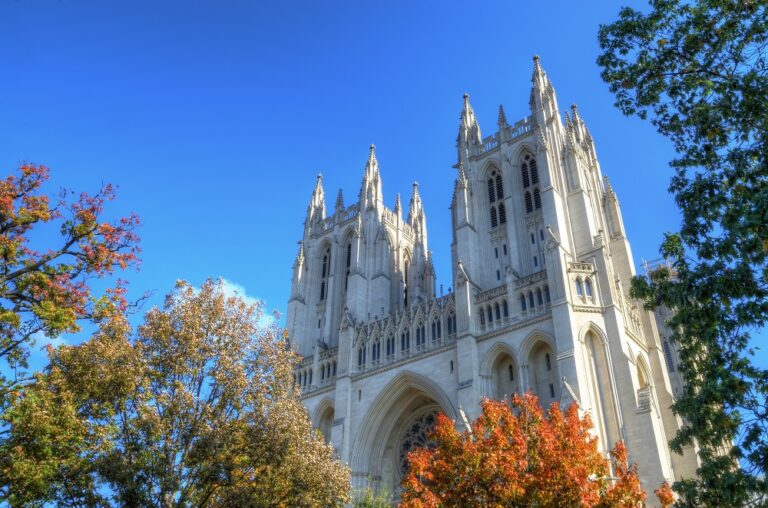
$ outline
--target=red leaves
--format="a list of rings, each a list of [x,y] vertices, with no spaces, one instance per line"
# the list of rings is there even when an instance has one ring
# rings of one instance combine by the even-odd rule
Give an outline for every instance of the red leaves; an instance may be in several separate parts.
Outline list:
[[[94,277],[103,277],[138,263],[139,239],[135,231],[140,222],[135,214],[111,220],[104,220],[104,204],[116,197],[114,189],[110,184],[105,185],[95,194],[82,193],[74,200],[72,191],[63,190],[55,197],[56,207],[50,208],[51,197],[40,191],[49,176],[48,167],[25,164],[19,168],[19,175],[10,175],[0,182],[0,305],[15,316],[4,316],[4,322],[16,324],[0,328],[0,356],[12,355],[23,363],[24,353],[17,353],[23,346],[23,337],[39,331],[54,336],[61,332],[78,330],[77,320],[112,314],[106,307],[121,312],[126,309],[124,284],[120,281],[101,298],[94,298],[87,282]],[[33,227],[61,219],[59,240],[50,242],[42,253],[27,247]]]
[[[458,432],[454,423],[444,415],[439,415],[432,437],[434,448],[413,450],[409,456],[410,470],[404,481],[403,507],[536,505],[541,506],[641,506],[645,496],[641,489],[635,468],[626,466],[626,450],[620,442],[612,453],[615,459],[616,483],[611,483],[609,462],[598,450],[597,439],[591,432],[592,425],[588,416],[579,417],[577,406],[571,405],[563,412],[555,402],[544,412],[535,395],[528,393],[522,396],[515,395],[510,402],[486,400],[481,403],[482,415],[472,423],[472,432]]]
[[[672,490],[668,482],[664,481],[660,487],[653,491],[655,495],[656,495],[660,502],[662,508],[666,508],[672,506],[675,500]]]

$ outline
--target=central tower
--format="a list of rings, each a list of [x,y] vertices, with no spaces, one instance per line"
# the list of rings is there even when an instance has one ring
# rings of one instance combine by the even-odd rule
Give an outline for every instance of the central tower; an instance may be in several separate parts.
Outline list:
[[[424,442],[435,413],[441,411],[458,422],[461,408],[471,420],[478,414],[482,397],[500,398],[532,389],[544,405],[577,403],[582,411],[590,412],[604,452],[623,439],[649,493],[662,482],[696,474],[696,454],[670,455],[667,439],[675,434],[681,422],[669,410],[672,400],[669,371],[674,369],[673,351],[662,352],[656,320],[629,297],[628,286],[635,269],[615,192],[601,172],[592,138],[575,105],[561,116],[554,88],[535,57],[529,101],[530,114],[510,125],[500,106],[495,133],[484,138],[467,94],[464,98],[457,141],[456,179],[451,203],[453,292],[436,298],[434,272],[427,241],[426,218],[417,183],[413,187],[405,221],[398,194],[393,210],[384,206],[380,170],[371,145],[357,203],[345,207],[340,191],[332,214],[327,215],[321,176],[312,194],[294,267],[286,325],[294,345],[303,358],[294,375],[314,422],[351,468],[354,487],[383,486],[395,493],[406,468],[407,451]]]

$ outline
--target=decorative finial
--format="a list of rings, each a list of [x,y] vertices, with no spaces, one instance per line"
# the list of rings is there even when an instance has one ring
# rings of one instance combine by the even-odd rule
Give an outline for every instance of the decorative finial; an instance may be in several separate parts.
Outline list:
[[[370,150],[371,154],[375,153],[376,148],[374,144],[371,144],[369,148],[370,148]]]
[[[540,62],[540,58],[539,55],[534,55],[533,57],[533,61],[538,64]]]
[[[323,176],[322,173],[318,173],[317,175],[317,179],[318,181],[322,181]]]

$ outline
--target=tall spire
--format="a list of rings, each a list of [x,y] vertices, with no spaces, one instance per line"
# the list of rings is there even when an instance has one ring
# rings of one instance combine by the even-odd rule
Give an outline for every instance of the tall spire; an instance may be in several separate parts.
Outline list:
[[[397,217],[401,220],[402,220],[402,213],[401,198],[399,193],[397,193],[395,202],[394,211]]]
[[[418,219],[418,216],[423,214],[423,205],[418,190],[419,187],[418,182],[413,182],[413,188],[412,193],[409,204],[408,222],[412,224],[414,220]]]
[[[324,192],[322,184],[322,174],[318,173],[316,182],[307,211],[307,219],[308,223],[312,223],[321,220],[325,218],[325,209]]]
[[[382,193],[382,188],[378,162],[376,158],[375,149],[375,145],[371,144],[369,150],[369,154],[361,187],[359,199],[361,210],[374,206],[381,206],[383,198]]]
[[[530,108],[537,124],[542,130],[553,129],[560,131],[562,125],[555,91],[551,82],[543,68],[539,57],[534,55],[533,60],[532,86],[530,96]],[[547,139],[549,135],[542,133],[543,139]]]
[[[469,94],[465,93],[463,97],[464,101],[460,119],[460,126],[457,140],[458,154],[458,158],[459,162],[465,162],[472,151],[478,148],[482,143],[482,136],[480,128],[474,112],[469,101]]]
[[[419,192],[419,187],[418,182],[414,182],[412,193],[409,204],[408,223],[414,230],[422,245],[426,246],[426,220],[422,201]]]

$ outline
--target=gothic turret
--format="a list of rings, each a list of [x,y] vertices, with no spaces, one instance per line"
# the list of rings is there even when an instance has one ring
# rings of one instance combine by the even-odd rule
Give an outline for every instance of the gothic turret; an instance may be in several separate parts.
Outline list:
[[[371,207],[383,208],[383,203],[382,186],[378,163],[375,153],[375,146],[371,145],[368,159],[366,164],[365,171],[361,186],[359,198],[360,208],[363,211]]]

